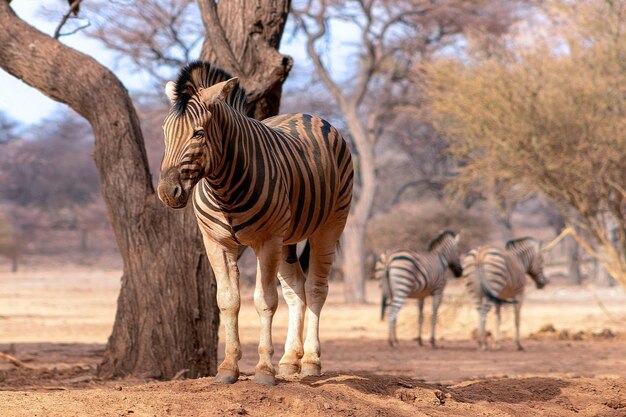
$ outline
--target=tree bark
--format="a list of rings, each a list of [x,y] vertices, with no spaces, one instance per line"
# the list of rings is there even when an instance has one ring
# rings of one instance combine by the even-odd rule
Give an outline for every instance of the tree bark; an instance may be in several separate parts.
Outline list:
[[[229,1],[198,0],[207,35],[202,46],[201,59],[208,61],[227,71],[234,76],[238,76],[247,94],[248,102],[248,116],[261,120],[278,114],[283,85],[293,64],[292,58],[281,54],[278,51],[290,6],[290,0],[244,0],[236,2]]]
[[[209,270],[194,216],[190,210],[174,211],[166,209],[155,196],[138,119],[127,91],[114,74],[90,57],[68,47],[28,25],[16,16],[5,0],[0,1],[0,67],[53,99],[67,104],[89,121],[95,136],[94,158],[101,177],[101,188],[123,261],[122,283],[115,322],[99,371],[100,376],[111,377],[131,374],[142,377],[169,378],[186,369],[185,377],[194,377],[212,374],[216,371],[218,313],[215,301],[215,285]]]
[[[568,265],[568,281],[573,285],[578,285],[582,284],[582,276],[580,268],[580,251],[578,245],[574,239],[570,237],[566,237],[563,242],[564,250]]]
[[[357,221],[354,217],[349,217],[343,236],[343,244],[342,251],[343,255],[344,283],[344,301],[347,303],[365,303],[366,299],[365,284],[365,276],[364,261],[366,256],[365,249],[365,243],[366,223]]]

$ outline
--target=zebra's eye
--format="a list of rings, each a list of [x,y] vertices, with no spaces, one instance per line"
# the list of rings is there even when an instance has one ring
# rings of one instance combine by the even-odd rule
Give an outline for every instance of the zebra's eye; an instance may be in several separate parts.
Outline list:
[[[200,138],[204,136],[204,130],[195,130],[193,136],[195,138]]]

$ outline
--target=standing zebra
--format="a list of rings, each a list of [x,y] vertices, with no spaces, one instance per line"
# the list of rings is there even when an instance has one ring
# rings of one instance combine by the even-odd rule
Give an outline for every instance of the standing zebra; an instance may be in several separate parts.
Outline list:
[[[418,343],[422,345],[423,310],[424,300],[427,296],[433,295],[430,344],[435,348],[435,330],[438,310],[447,281],[446,276],[446,269],[450,267],[455,277],[460,277],[463,273],[459,258],[458,244],[460,236],[451,231],[445,231],[431,242],[427,253],[420,253],[404,250],[382,255],[376,265],[376,276],[382,281],[382,299],[381,320],[384,320],[385,307],[391,306],[388,319],[388,342],[394,348],[398,343],[396,332],[396,323],[397,315],[407,298],[418,298]],[[387,305],[387,299],[392,302]]]
[[[479,314],[479,326],[478,343],[483,350],[487,349],[485,326],[487,314],[494,304],[496,315],[496,328],[494,344],[494,348],[499,349],[501,314],[501,305],[507,303],[514,305],[515,319],[516,342],[518,350],[523,350],[520,340],[520,313],[526,282],[526,274],[530,275],[539,289],[543,288],[548,282],[543,273],[543,259],[539,246],[539,242],[532,238],[526,237],[506,242],[505,251],[492,247],[480,247],[469,252],[463,261],[464,277],[468,278],[467,285],[472,296]]]
[[[278,300],[275,281],[278,274],[289,310],[288,332],[283,356],[279,365],[280,374],[320,375],[319,317],[328,292],[328,277],[338,240],[345,226],[352,198],[353,170],[350,152],[341,134],[327,122],[317,117],[305,114],[282,115],[259,121],[245,116],[246,96],[237,79],[206,63],[194,62],[183,68],[176,82],[169,82],[165,88],[172,107],[164,122],[165,150],[158,189],[159,199],[172,208],[183,208],[193,191],[193,205],[208,257],[217,279],[217,301],[225,327],[225,357],[218,369],[216,381],[233,383],[238,379],[241,350],[238,332],[238,315],[240,307],[239,272],[237,265],[238,248],[242,245],[251,246],[258,260],[254,301],[260,321],[259,361],[255,369],[255,382],[275,385],[275,371],[271,361],[273,350],[271,327]],[[295,254],[295,245],[306,238],[310,246],[308,278],[304,274]],[[304,344],[303,333],[305,308],[309,319]]]

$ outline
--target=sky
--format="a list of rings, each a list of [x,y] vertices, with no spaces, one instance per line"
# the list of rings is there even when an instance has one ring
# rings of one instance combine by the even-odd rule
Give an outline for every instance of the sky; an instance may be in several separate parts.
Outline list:
[[[25,125],[37,123],[65,106],[52,100],[40,92],[0,69],[0,112],[5,112],[10,117]],[[74,48],[90,55],[114,72],[132,93],[134,85],[138,87],[146,84],[147,76],[116,66],[115,57],[113,53],[107,50],[98,42],[79,33],[71,36],[61,37],[62,42]],[[24,20],[47,34],[52,35],[58,22],[43,16],[41,12],[42,4],[56,6],[59,0],[14,0],[11,5],[15,12]],[[296,75],[307,70],[306,53],[301,41],[292,37],[286,29],[281,46],[281,52],[292,56],[296,63],[288,82],[296,82]],[[338,57],[335,62],[342,60],[345,56],[334,51]]]
[[[6,72],[0,69],[0,112],[4,112],[14,119],[26,125],[37,123],[65,106],[56,102]],[[105,49],[101,44],[78,33],[72,36],[60,37],[65,44],[90,55],[113,71],[121,80],[132,93],[133,86],[145,85],[147,78],[141,74],[116,66],[115,57],[113,53]],[[16,13],[27,22],[47,34],[52,35],[58,22],[43,17],[40,12],[42,0],[14,0],[11,5]],[[303,56],[302,48],[296,48],[291,42],[284,42],[285,53]],[[43,4],[51,4],[50,0],[46,0]]]

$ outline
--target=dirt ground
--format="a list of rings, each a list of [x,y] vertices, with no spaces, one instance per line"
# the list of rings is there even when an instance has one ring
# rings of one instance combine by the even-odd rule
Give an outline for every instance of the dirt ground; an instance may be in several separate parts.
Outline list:
[[[503,310],[503,348],[497,351],[479,352],[471,336],[478,320],[461,282],[451,282],[439,315],[438,349],[416,345],[416,305],[410,302],[400,313],[398,331],[401,347],[392,351],[386,343],[386,324],[380,321],[377,282],[368,283],[368,305],[352,306],[341,304],[341,283],[331,283],[329,300],[322,314],[323,377],[281,378],[275,387],[258,386],[250,379],[257,359],[256,350],[258,326],[250,290],[245,291],[240,323],[244,355],[240,364],[243,375],[233,387],[214,383],[211,378],[163,382],[130,380],[101,381],[94,374],[113,322],[120,270],[59,265],[50,270],[39,265],[12,275],[4,264],[0,264],[0,350],[25,362],[28,370],[0,361],[0,416],[220,416],[224,415],[285,416],[626,416],[626,295],[620,288],[569,287],[555,284],[542,291],[529,289],[522,313],[523,352],[516,352],[513,341],[512,310]],[[286,332],[287,307],[281,302],[274,323],[275,363],[280,357]],[[430,330],[426,324],[424,337],[429,338]]]

